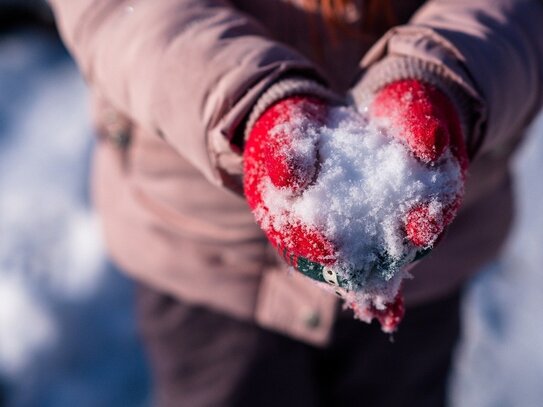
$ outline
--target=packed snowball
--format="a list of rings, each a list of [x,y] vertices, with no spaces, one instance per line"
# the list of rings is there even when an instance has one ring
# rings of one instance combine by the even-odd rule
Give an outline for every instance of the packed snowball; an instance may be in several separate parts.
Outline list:
[[[369,298],[379,309],[397,293],[400,281],[406,274],[402,269],[416,258],[421,250],[406,239],[405,224],[408,211],[420,204],[428,204],[431,211],[439,212],[443,206],[453,202],[462,189],[461,169],[449,150],[432,166],[420,162],[383,122],[371,120],[365,115],[345,107],[332,108],[326,123],[309,129],[296,122],[277,126],[277,132],[290,134],[294,140],[289,152],[301,166],[315,167],[315,162],[319,163],[308,184],[300,191],[277,187],[268,178],[262,181],[262,197],[267,209],[255,212],[264,228],[272,225],[276,231],[298,220],[310,228],[320,231],[336,248],[334,269],[347,291],[356,296],[352,301],[363,302]]]

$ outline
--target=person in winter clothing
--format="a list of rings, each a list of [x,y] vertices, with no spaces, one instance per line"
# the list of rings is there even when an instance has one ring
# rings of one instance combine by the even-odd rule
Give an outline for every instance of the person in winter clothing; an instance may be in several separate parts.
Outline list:
[[[446,376],[458,330],[458,297],[463,283],[499,251],[509,229],[513,211],[508,162],[543,100],[543,6],[539,0],[404,1],[284,1],[163,0],[159,2],[107,0],[51,0],[63,37],[90,85],[99,137],[93,179],[95,202],[102,216],[107,245],[114,260],[141,284],[139,291],[140,318],[156,380],[157,395],[160,405],[442,405]],[[294,104],[313,105],[305,118],[319,122],[319,109],[339,103],[360,107],[369,99],[374,114],[388,119],[404,133],[403,141],[418,159],[432,164],[449,147],[467,175],[463,203],[450,206],[436,216],[423,206],[414,208],[404,225],[407,240],[422,247],[441,239],[431,254],[410,271],[416,277],[403,283],[407,314],[391,346],[375,326],[367,326],[338,310],[339,298],[318,288],[301,273],[290,273],[272,246],[288,248],[287,258],[305,258],[323,266],[328,241],[306,230],[267,231],[271,244],[248,210],[261,198],[244,172],[252,159],[271,170],[278,185],[303,186],[305,176],[298,166],[258,149],[271,142],[269,122],[275,110]],[[396,302],[381,319],[387,325],[403,312]],[[292,264],[302,272],[299,260]]]

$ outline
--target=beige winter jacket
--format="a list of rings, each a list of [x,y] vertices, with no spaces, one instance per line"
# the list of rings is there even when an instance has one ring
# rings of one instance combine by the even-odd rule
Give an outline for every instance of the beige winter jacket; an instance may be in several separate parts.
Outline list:
[[[337,300],[300,275],[288,272],[272,251],[241,195],[241,154],[231,141],[242,133],[248,116],[264,91],[287,78],[310,78],[344,95],[352,87],[349,97],[356,102],[368,92],[400,77],[418,77],[435,83],[452,97],[460,111],[473,157],[464,206],[440,246],[413,271],[415,278],[407,283],[404,294],[411,305],[449,294],[497,253],[506,236],[513,215],[508,163],[525,127],[540,107],[543,97],[543,6],[539,0],[437,0],[425,2],[395,0],[399,26],[391,29],[366,53],[382,33],[351,34],[348,30],[329,31],[317,15],[304,11],[299,0],[128,0],[51,0],[62,34],[91,87],[100,139],[96,152],[93,183],[96,204],[102,216],[107,245],[114,260],[133,277],[191,303],[203,305],[317,345],[326,343],[335,315]],[[352,9],[343,18],[354,27],[360,24],[360,16]]]

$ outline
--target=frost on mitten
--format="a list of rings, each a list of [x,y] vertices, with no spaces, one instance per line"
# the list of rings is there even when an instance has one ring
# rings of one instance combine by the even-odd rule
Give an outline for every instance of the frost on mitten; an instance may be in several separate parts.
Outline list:
[[[360,319],[367,321],[377,318],[385,332],[393,331],[403,316],[403,304],[400,289],[402,279],[409,276],[405,267],[431,248],[446,223],[441,218],[462,194],[463,169],[447,144],[431,161],[424,161],[413,152],[408,143],[382,120],[374,120],[347,107],[327,107],[315,101],[302,103],[302,98],[269,109],[256,123],[247,141],[245,152],[245,193],[257,221],[273,244],[294,268],[320,282],[323,287],[339,294]],[[425,229],[424,239],[413,239],[408,228],[416,228],[417,223],[416,218]],[[442,222],[434,230],[426,226],[435,220]]]
[[[459,166],[461,174],[461,186],[464,182],[468,165],[468,157],[457,111],[447,96],[434,86],[415,79],[405,79],[391,83],[379,91],[371,104],[369,111],[372,118],[391,130],[391,134],[408,147],[417,159],[429,166],[438,166],[443,155],[448,152]],[[438,200],[434,198],[417,204],[409,213],[406,220],[406,231],[408,239],[418,247],[431,247],[454,218],[461,204],[463,189],[459,188],[455,199]]]
[[[267,237],[288,263],[298,269],[302,267],[302,263],[321,265],[332,264],[334,260],[334,249],[330,241],[325,238],[319,230],[289,214],[288,208],[282,213],[271,213],[275,198],[273,195],[262,196],[272,188],[281,191],[287,191],[294,196],[300,195],[314,180],[317,174],[319,161],[317,144],[319,136],[318,130],[325,124],[329,109],[324,102],[316,98],[296,96],[280,101],[267,109],[255,123],[246,142],[244,153],[244,187],[246,198],[259,224],[266,233]]]

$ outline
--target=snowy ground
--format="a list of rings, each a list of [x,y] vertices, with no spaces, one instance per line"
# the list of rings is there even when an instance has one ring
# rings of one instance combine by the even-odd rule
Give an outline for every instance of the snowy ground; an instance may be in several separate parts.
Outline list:
[[[0,37],[0,382],[9,395],[9,406],[71,407],[76,406],[148,406],[148,380],[140,346],[136,339],[134,318],[131,308],[133,287],[105,260],[94,215],[89,205],[87,178],[92,140],[89,128],[84,84],[63,48],[52,39],[31,31]],[[540,384],[543,373],[543,323],[539,313],[543,306],[543,275],[538,268],[543,262],[543,216],[539,211],[543,197],[543,121],[542,117],[532,139],[525,145],[515,168],[518,180],[520,214],[514,234],[504,255],[472,284],[465,305],[465,335],[452,381],[452,405],[464,407],[543,406],[543,388]]]
[[[472,283],[464,305],[465,337],[458,357],[456,373],[452,381],[452,404],[457,407],[507,407],[511,406],[538,407],[543,405],[543,273],[542,269],[543,259],[543,183],[541,179],[543,172],[543,112],[531,128],[529,138],[517,156],[514,167],[516,184],[518,213],[515,227],[501,258],[493,264]]]
[[[84,84],[65,51],[55,39],[38,33],[27,33],[0,37],[0,380],[7,389],[10,406],[55,406],[132,406],[145,405],[148,383],[140,346],[136,339],[134,319],[131,308],[132,287],[105,259],[97,228],[96,219],[89,205],[87,178],[92,140],[87,114]]]

